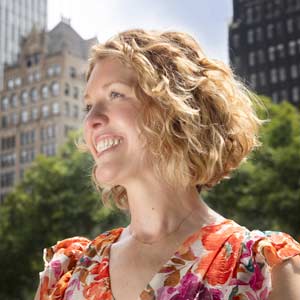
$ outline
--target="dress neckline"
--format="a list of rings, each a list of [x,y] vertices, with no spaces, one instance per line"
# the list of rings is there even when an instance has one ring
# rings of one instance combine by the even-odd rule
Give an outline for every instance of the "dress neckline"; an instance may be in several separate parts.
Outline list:
[[[172,260],[178,256],[175,255],[183,250],[183,248],[190,247],[200,235],[205,228],[211,227],[218,226],[229,223],[235,223],[234,221],[226,218],[219,218],[211,223],[207,223],[203,225],[191,234],[188,235],[183,242],[179,245],[175,251],[171,256],[155,273],[150,280],[146,285],[139,295],[138,300],[140,300],[141,295],[145,292],[147,292],[146,289],[149,285],[152,287],[151,283],[155,282],[156,277],[159,276],[160,271],[169,266],[174,262]],[[108,275],[108,289],[111,295],[112,300],[116,300],[115,299],[112,292],[110,272],[110,264],[111,248],[112,244],[116,242],[119,238],[123,231],[127,227],[121,227],[114,229],[110,232],[116,232],[114,239],[110,243],[106,245],[107,249],[107,261],[108,267],[107,265]]]

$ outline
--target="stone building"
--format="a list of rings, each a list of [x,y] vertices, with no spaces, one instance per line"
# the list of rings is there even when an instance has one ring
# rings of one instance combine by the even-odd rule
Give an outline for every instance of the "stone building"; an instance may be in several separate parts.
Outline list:
[[[237,74],[247,82],[257,93],[266,95],[272,98],[273,102],[278,103],[286,99],[299,108],[300,104],[300,0],[233,0],[233,20],[229,29],[229,51],[230,61]]]
[[[48,156],[55,155],[60,145],[64,143],[70,130],[78,128],[81,124],[83,109],[82,92],[85,85],[85,75],[89,50],[91,46],[97,42],[96,38],[85,40],[80,37],[69,24],[68,20],[63,20],[49,32],[39,31],[34,27],[31,33],[21,41],[21,50],[18,61],[14,64],[7,66],[4,71],[4,88],[0,93],[0,198],[2,202],[5,196],[24,174],[24,170],[28,167],[38,154],[44,154]]]

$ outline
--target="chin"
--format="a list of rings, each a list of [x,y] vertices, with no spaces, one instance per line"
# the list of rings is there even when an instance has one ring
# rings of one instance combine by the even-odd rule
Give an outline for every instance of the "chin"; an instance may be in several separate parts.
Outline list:
[[[112,187],[118,185],[118,183],[116,183],[116,173],[109,170],[104,170],[104,167],[101,171],[101,167],[98,167],[95,174],[96,176],[97,181],[101,187]]]

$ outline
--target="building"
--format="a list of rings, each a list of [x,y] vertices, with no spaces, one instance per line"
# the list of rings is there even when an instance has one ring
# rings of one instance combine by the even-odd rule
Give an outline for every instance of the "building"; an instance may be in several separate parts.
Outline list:
[[[8,191],[22,178],[24,171],[31,163],[38,154],[55,155],[59,146],[65,143],[69,130],[80,127],[83,111],[83,101],[81,101],[81,95],[85,81],[85,75],[89,50],[92,44],[97,42],[96,38],[84,40],[73,30],[67,20],[63,20],[49,32],[39,31],[34,27],[31,33],[21,41],[21,51],[17,62],[4,68],[4,88],[0,93],[0,198],[1,202]]]
[[[20,37],[28,35],[34,25],[39,30],[45,29],[47,22],[47,0],[1,0],[0,3],[0,71],[0,91],[3,86],[3,72],[5,63],[11,64],[17,61],[19,51]]]
[[[229,29],[229,54],[231,64],[237,75],[242,78],[259,94],[263,94],[272,98],[273,102],[278,103],[284,100],[288,100],[299,108],[300,102],[300,0],[233,0],[233,19]]]

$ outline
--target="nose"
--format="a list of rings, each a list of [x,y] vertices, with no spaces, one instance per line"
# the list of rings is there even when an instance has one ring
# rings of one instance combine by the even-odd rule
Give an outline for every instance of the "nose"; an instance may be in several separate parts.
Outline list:
[[[92,109],[88,114],[85,119],[85,124],[88,128],[93,129],[103,126],[107,124],[109,120],[107,114],[106,114],[101,110]]]

